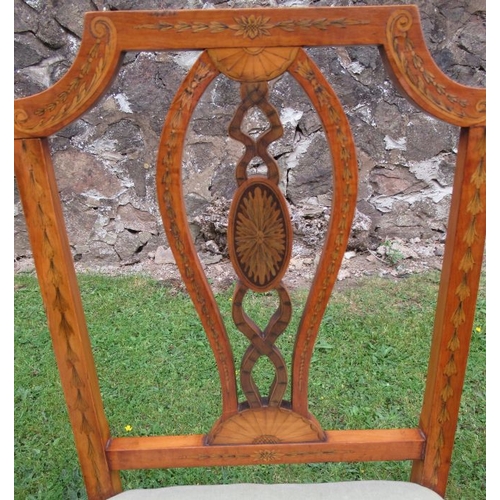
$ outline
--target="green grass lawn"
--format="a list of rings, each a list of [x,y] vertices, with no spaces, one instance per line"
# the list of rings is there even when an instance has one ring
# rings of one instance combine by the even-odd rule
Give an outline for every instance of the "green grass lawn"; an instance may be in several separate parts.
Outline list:
[[[218,401],[219,386],[213,358],[199,322],[186,295],[151,279],[139,276],[117,277],[83,275],[79,278],[105,406],[113,435],[157,435],[173,433],[205,433],[221,411]],[[311,410],[325,428],[352,429],[356,428],[413,426],[417,424],[425,375],[438,279],[434,272],[398,280],[372,278],[333,295],[322,326],[312,364],[310,383]],[[86,499],[36,280],[33,276],[19,275],[15,281],[15,499]],[[250,482],[299,482],[365,479],[408,479],[411,463],[371,463],[325,464],[205,468],[123,472],[124,487],[156,487],[179,484]],[[486,310],[484,282],[480,294],[447,496],[451,500],[478,500],[486,497],[485,488],[485,390]],[[276,296],[266,293],[263,307],[252,295],[245,301],[245,310],[257,323],[264,326],[276,307]],[[291,323],[277,343],[289,361],[304,294],[296,290],[291,297],[297,304]],[[238,359],[248,343],[227,319],[229,333]],[[273,377],[270,365],[259,361],[257,379],[263,393]],[[230,291],[217,297],[222,312],[230,319],[231,295]]]

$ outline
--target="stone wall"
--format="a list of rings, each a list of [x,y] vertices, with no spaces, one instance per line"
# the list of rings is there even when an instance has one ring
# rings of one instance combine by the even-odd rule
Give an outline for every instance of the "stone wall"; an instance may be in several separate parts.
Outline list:
[[[157,210],[155,180],[156,147],[168,106],[197,53],[128,53],[114,83],[98,107],[50,140],[75,261],[119,265],[155,258],[167,245]],[[457,129],[426,116],[403,99],[387,78],[376,47],[308,49],[338,94],[348,115],[357,145],[360,180],[356,226],[351,238],[351,249],[372,248],[389,239],[441,241],[445,235],[456,149]],[[226,130],[239,101],[238,85],[221,77],[213,83],[197,107],[185,153],[184,187],[192,230],[202,251],[220,256],[225,250],[225,219],[221,217],[234,189],[233,170],[242,152],[241,145],[227,138]],[[302,90],[286,75],[270,83],[271,101],[277,109],[285,129],[284,137],[269,148],[281,168],[283,193],[298,212],[293,221],[297,239],[295,253],[313,252],[327,225],[331,192],[329,151],[318,119]],[[246,7],[250,6],[361,5],[397,3],[419,4],[426,40],[437,63],[447,75],[466,85],[485,85],[485,0],[339,1],[142,0],[140,9]],[[85,11],[127,9],[138,7],[133,0],[15,0],[15,93],[17,98],[41,91],[59,79],[75,59],[82,30],[82,16]],[[15,258],[19,259],[31,255],[17,192],[15,208]],[[268,123],[256,112],[247,117],[245,127],[250,134],[262,133]]]

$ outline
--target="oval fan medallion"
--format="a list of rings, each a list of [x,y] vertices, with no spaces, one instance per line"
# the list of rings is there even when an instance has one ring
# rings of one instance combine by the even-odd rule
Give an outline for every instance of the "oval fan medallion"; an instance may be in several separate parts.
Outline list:
[[[230,212],[228,228],[228,247],[230,256],[237,275],[246,286],[256,291],[264,291],[272,289],[278,285],[286,271],[291,253],[291,241],[292,229],[285,200],[278,187],[265,177],[256,176],[244,182],[235,193]]]

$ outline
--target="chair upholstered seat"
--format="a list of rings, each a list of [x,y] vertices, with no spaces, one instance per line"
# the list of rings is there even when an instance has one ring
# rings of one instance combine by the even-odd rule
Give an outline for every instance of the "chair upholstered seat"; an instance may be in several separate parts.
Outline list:
[[[426,487],[410,482],[388,481],[349,481],[345,482],[308,484],[247,484],[178,486],[154,489],[140,489],[130,490],[113,497],[118,500],[232,500],[325,500],[329,499],[342,500],[442,500],[441,496]]]

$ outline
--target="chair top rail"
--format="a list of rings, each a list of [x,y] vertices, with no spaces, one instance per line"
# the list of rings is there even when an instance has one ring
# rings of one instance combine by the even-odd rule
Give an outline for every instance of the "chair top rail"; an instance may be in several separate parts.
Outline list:
[[[458,126],[481,125],[485,123],[485,89],[461,85],[444,74],[434,61],[425,43],[417,6],[395,6],[326,7],[237,9],[91,12],[86,14],[81,46],[75,61],[64,77],[46,91],[15,101],[15,138],[48,137],[78,118],[96,103],[111,84],[120,67],[123,54],[128,51],[198,50],[224,47],[243,48],[378,45],[390,75],[399,89],[421,109],[435,117]]]

